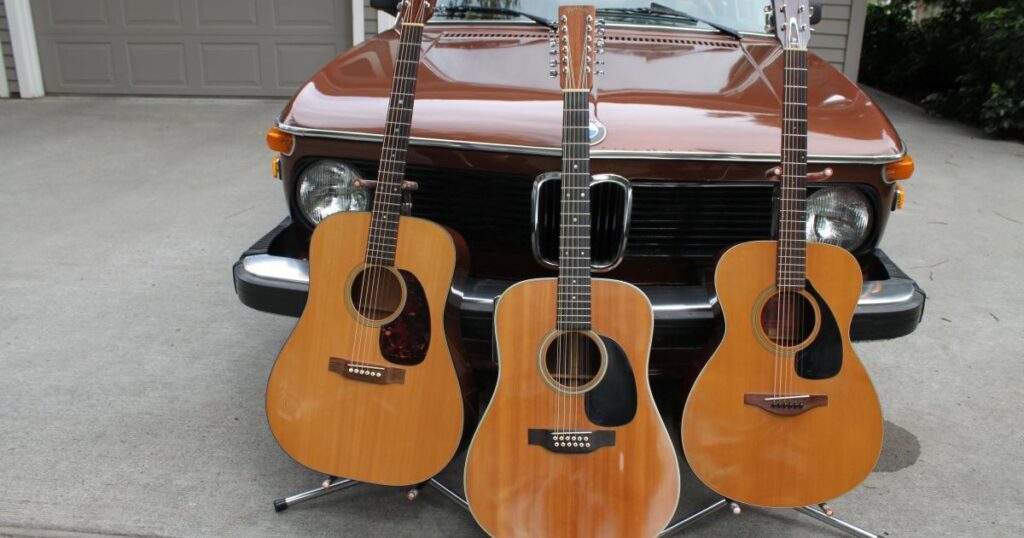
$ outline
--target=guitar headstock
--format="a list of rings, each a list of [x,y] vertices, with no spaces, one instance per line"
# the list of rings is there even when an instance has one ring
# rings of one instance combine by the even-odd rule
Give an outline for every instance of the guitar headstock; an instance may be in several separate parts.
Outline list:
[[[597,60],[597,55],[604,52],[604,21],[597,21],[595,5],[587,6],[560,6],[558,16],[558,31],[552,39],[552,52],[558,58],[551,62],[552,70],[551,75],[559,77],[560,85],[563,90],[578,90],[589,91],[593,86],[593,78],[595,74],[604,74],[596,68],[601,62]]]
[[[810,40],[811,28],[811,11],[808,0],[774,0],[774,17],[776,29],[776,35],[785,48],[790,49],[795,48],[806,49]]]
[[[405,0],[399,4],[401,18],[401,22],[405,24],[416,24],[421,25],[426,23],[434,14],[434,7],[431,1],[425,0]]]

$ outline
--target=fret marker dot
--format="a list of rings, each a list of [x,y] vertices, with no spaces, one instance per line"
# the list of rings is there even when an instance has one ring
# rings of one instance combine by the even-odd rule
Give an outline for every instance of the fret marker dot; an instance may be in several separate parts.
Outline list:
[[[573,222],[578,222],[578,218],[574,217],[573,220]]]
[[[585,198],[585,193],[581,193],[580,196],[581,198]]]

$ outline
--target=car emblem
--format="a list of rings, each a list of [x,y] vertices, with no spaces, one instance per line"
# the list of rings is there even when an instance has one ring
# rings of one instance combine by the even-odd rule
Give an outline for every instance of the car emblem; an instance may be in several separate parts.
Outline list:
[[[589,125],[589,139],[591,145],[596,145],[603,141],[607,133],[606,127],[599,121],[593,118],[591,118]]]

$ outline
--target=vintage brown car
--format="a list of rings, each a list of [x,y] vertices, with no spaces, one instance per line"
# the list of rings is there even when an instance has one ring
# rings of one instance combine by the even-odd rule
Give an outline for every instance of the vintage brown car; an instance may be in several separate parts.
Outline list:
[[[656,321],[651,373],[686,371],[705,352],[714,333],[714,296],[709,284],[717,255],[736,242],[773,238],[776,186],[765,174],[779,160],[782,57],[777,39],[765,32],[763,12],[735,18],[741,38],[685,18],[640,11],[602,9],[608,24],[604,70],[593,93],[592,153],[594,270],[638,284],[652,299]],[[408,198],[408,211],[460,231],[471,251],[471,275],[462,290],[462,332],[469,358],[476,368],[492,367],[492,316],[494,299],[517,280],[555,274],[562,98],[557,79],[549,77],[549,29],[526,18],[439,11],[426,27],[406,176],[420,185]],[[375,178],[398,39],[393,30],[365,42],[334,59],[300,89],[278,118],[276,128],[294,138],[293,150],[281,154],[275,170],[281,180],[290,215],[243,254],[234,268],[235,289],[243,304],[264,311],[298,317],[307,297],[309,236],[319,220],[333,212],[366,210],[373,193],[351,185],[355,178]],[[906,149],[886,116],[865,93],[826,62],[812,55],[809,66],[809,169],[833,168],[834,176],[810,186],[808,234],[811,240],[834,242],[853,252],[862,267],[865,282],[851,333],[856,340],[893,338],[913,332],[921,318],[926,295],[878,247],[892,212],[901,204],[902,188],[888,178],[906,176]],[[554,3],[535,14],[553,16]]]

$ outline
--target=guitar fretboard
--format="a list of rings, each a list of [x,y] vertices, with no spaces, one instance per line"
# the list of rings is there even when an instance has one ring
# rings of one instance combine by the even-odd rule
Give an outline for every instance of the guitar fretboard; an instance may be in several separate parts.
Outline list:
[[[561,330],[591,330],[591,291],[590,210],[590,151],[589,128],[590,119],[589,104],[589,92],[584,90],[564,90],[561,190],[561,212],[557,318],[556,327]]]
[[[397,53],[391,94],[385,127],[383,145],[372,211],[369,237],[366,256],[368,263],[389,266],[394,264],[400,214],[403,199],[402,184],[404,178],[420,57],[423,25],[415,23],[402,23],[400,27],[401,35]]]
[[[783,101],[781,159],[782,175],[780,185],[779,203],[777,285],[779,289],[798,290],[804,288],[806,275],[806,189],[807,159],[807,50],[798,48],[787,48],[784,52],[784,95]]]

